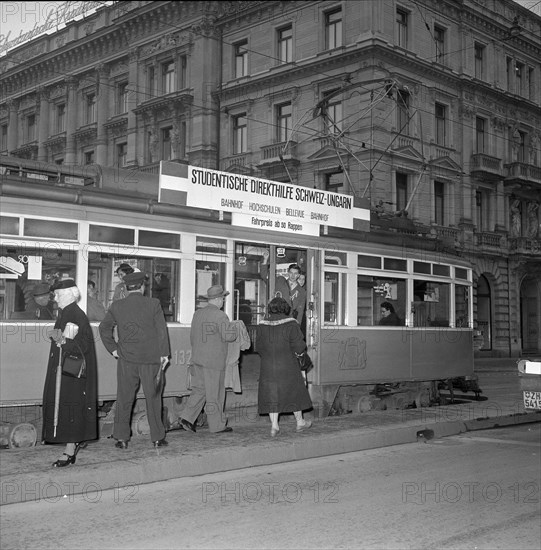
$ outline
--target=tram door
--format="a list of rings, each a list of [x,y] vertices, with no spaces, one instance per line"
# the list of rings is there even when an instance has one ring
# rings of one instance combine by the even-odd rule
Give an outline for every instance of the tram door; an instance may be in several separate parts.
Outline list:
[[[291,264],[297,264],[300,268],[302,276],[299,281],[305,292],[306,266],[306,250],[245,242],[236,242],[235,247],[235,260],[234,269],[235,277],[233,314],[235,319],[241,319],[247,327],[259,324],[266,314],[268,301],[281,293],[279,288],[284,288],[284,280],[279,278],[287,278],[288,269]],[[303,313],[301,327],[304,328],[306,317]]]

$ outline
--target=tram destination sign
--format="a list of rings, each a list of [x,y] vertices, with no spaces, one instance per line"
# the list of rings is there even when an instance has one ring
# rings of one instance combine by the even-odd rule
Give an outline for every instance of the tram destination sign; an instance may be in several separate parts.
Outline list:
[[[160,166],[159,189],[159,202],[231,212],[233,225],[299,234],[320,235],[320,226],[331,226],[352,229],[369,230],[370,211],[368,207],[360,206],[359,199],[351,195],[319,190],[287,183],[277,182],[240,174],[235,174],[199,167],[161,161]]]

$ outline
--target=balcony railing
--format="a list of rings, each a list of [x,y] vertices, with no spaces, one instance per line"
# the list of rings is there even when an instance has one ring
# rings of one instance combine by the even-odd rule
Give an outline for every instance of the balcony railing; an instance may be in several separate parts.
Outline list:
[[[482,153],[472,154],[470,161],[471,171],[472,175],[481,179],[496,180],[501,179],[503,175],[502,170],[502,163],[501,159]]]
[[[533,238],[521,237],[516,238],[509,238],[509,249],[511,253],[532,254],[536,255],[541,256],[541,239]]]
[[[507,183],[517,182],[522,183],[530,182],[531,183],[541,184],[541,167],[536,166],[520,162],[513,163],[507,164],[505,166],[507,173],[505,178]]]
[[[280,161],[281,158],[286,159],[296,159],[296,149],[297,143],[293,141],[281,142],[261,147],[261,156],[262,162],[275,162]]]
[[[501,248],[502,244],[502,235],[498,233],[488,232],[482,232],[478,233],[475,233],[476,245],[480,247],[486,247]]]

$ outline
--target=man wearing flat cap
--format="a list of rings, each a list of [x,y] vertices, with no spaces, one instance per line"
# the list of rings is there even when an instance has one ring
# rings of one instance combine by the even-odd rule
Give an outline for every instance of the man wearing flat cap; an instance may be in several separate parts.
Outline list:
[[[49,284],[45,283],[37,283],[32,291],[32,301],[30,301],[26,308],[28,315],[35,319],[43,321],[56,320],[55,309],[55,303],[51,297],[52,295]]]
[[[124,279],[125,276],[134,272],[134,268],[130,264],[126,263],[121,263],[116,270],[117,277],[121,280],[116,286],[114,290],[113,302],[127,297],[128,293]]]
[[[151,439],[155,447],[167,445],[162,417],[162,401],[161,390],[154,385],[159,371],[167,365],[170,349],[166,323],[160,303],[157,299],[144,296],[145,274],[141,272],[133,272],[125,275],[123,281],[126,285],[128,296],[112,303],[104,319],[99,326],[100,335],[105,348],[118,360],[117,369],[117,397],[113,436],[117,440],[115,447],[126,450],[130,438],[131,414],[138,387],[142,384],[146,402],[147,417],[149,422]],[[115,340],[113,332],[116,326],[119,338]]]
[[[222,311],[225,297],[230,294],[220,285],[215,285],[208,289],[206,297],[208,301],[207,306],[197,310],[192,318],[190,337],[193,363],[191,384],[192,390],[179,422],[184,429],[192,432],[196,431],[195,422],[204,405],[210,432],[214,433],[231,432],[232,428],[228,426],[223,414],[225,402],[225,387],[224,382],[228,343],[237,340],[237,327],[231,323],[226,313]]]

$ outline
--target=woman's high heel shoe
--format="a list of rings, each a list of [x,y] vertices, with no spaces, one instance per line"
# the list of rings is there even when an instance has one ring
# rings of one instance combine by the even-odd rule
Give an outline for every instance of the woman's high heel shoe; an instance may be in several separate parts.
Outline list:
[[[70,455],[68,455],[65,453],[62,455],[66,457],[65,461],[64,459],[60,459],[53,463],[52,467],[64,467],[75,463],[76,459],[76,454]]]
[[[74,455],[68,455],[67,453],[63,453],[63,456],[68,457],[65,459],[60,459],[53,463],[52,467],[64,467],[73,464],[75,464],[76,458],[78,451],[82,448],[87,448],[87,442],[83,442],[81,443],[75,443]]]

